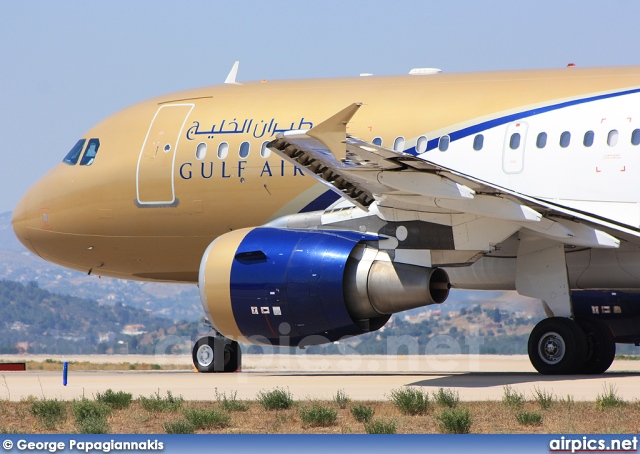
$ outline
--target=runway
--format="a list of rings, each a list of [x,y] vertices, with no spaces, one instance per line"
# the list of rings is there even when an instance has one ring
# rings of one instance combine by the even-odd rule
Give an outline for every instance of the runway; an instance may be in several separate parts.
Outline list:
[[[163,395],[169,391],[188,400],[215,400],[216,394],[237,392],[237,398],[254,399],[260,390],[270,390],[276,387],[288,388],[296,400],[315,399],[331,399],[338,390],[344,390],[352,400],[386,400],[391,390],[406,386],[414,386],[429,392],[434,391],[441,387],[455,389],[463,401],[501,400],[504,391],[503,387],[508,384],[531,399],[535,387],[551,392],[558,397],[572,396],[576,400],[592,401],[609,385],[616,386],[619,396],[628,401],[640,400],[640,361],[616,360],[608,372],[599,376],[543,376],[535,372],[526,356],[459,355],[431,357],[421,356],[393,356],[245,355],[242,372],[230,374],[202,374],[187,370],[179,371],[74,371],[71,365],[67,387],[62,386],[62,372],[34,371],[0,373],[0,399],[21,400],[30,396],[62,399],[66,400],[92,396],[109,388],[132,393],[134,397],[150,395],[158,391]],[[190,364],[190,357],[101,356],[79,357],[70,356],[58,359],[71,361],[90,360],[94,362],[133,362],[179,364]],[[4,356],[0,360],[19,361],[20,357]],[[29,356],[21,359],[43,360],[52,356],[36,358]]]

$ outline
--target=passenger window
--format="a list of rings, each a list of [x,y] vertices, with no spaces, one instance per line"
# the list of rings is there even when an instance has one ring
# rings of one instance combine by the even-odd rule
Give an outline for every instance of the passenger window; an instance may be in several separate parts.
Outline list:
[[[264,141],[261,146],[260,152],[260,156],[265,159],[269,157],[271,153],[271,150],[267,147],[267,143],[268,145],[269,141]]]
[[[206,157],[207,151],[207,144],[203,142],[202,142],[198,144],[196,149],[195,156],[197,160],[202,160]]]
[[[383,142],[381,137],[375,137],[372,141],[373,144],[377,146],[382,146],[382,144]]]
[[[617,145],[618,139],[619,134],[617,130],[611,130],[608,135],[607,140],[607,144],[611,147],[613,147]]]
[[[479,151],[483,148],[484,136],[481,134],[477,134],[474,138],[473,144],[473,148],[475,151]]]
[[[584,136],[583,143],[584,146],[586,147],[590,147],[593,145],[594,141],[594,132],[592,131],[587,131]]]
[[[85,152],[79,165],[89,166],[93,163],[97,154],[100,144],[99,139],[95,138],[89,139],[89,141]]]
[[[511,136],[509,145],[512,150],[514,150],[518,149],[520,145],[521,137],[520,133],[513,133]]]
[[[631,141],[632,145],[636,146],[639,145],[640,145],[640,129],[636,129],[632,132]]]
[[[396,151],[403,151],[404,149],[405,141],[404,137],[400,136],[395,139],[393,149]]]
[[[224,159],[227,157],[228,153],[229,146],[227,142],[223,142],[219,144],[217,152],[217,155],[219,159]]]
[[[537,148],[542,149],[546,146],[547,140],[547,133],[543,132],[539,133],[536,140],[536,144]]]
[[[248,157],[248,156],[250,152],[250,146],[249,142],[245,141],[240,146],[239,153],[239,157],[243,159]]]
[[[420,136],[417,140],[416,146],[416,150],[419,154],[423,153],[427,151],[427,147],[428,141],[426,137],[424,136]]]
[[[443,136],[442,136],[439,141],[439,150],[443,152],[447,151],[449,146],[450,141],[450,137],[447,135]]]
[[[80,139],[68,153],[63,160],[64,163],[71,165],[75,165],[77,162],[86,142],[86,139]]]
[[[563,148],[567,148],[570,144],[571,136],[570,132],[566,131],[562,133],[560,139],[560,146]]]

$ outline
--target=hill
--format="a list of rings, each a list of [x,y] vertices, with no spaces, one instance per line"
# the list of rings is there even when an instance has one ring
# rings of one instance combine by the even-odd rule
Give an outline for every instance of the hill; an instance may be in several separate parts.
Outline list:
[[[188,348],[192,337],[197,333],[197,322],[182,322],[176,323],[171,320],[153,315],[150,311],[126,306],[121,303],[110,305],[101,305],[97,301],[65,295],[56,294],[41,288],[34,281],[26,284],[0,280],[0,353],[92,354],[97,353],[154,353],[158,341],[170,335],[179,337],[165,339],[164,345],[168,345],[167,340],[172,340],[174,348]]]

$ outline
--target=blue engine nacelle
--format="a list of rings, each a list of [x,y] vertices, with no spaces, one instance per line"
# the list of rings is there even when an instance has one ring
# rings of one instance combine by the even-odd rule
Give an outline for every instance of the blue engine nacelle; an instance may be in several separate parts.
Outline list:
[[[392,263],[387,254],[371,246],[377,244],[378,236],[348,231],[324,231],[294,230],[260,227],[229,232],[213,241],[204,254],[200,268],[199,282],[201,301],[208,318],[217,330],[226,337],[243,342],[273,345],[303,346],[325,343],[379,329],[386,323],[392,313],[444,301],[449,293],[449,279],[444,270]]]

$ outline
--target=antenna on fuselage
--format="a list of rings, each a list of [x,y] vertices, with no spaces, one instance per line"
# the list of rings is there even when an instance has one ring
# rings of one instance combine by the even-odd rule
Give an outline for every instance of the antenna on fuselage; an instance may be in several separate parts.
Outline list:
[[[235,61],[224,83],[227,84],[239,84],[236,80],[239,65],[239,61]]]

